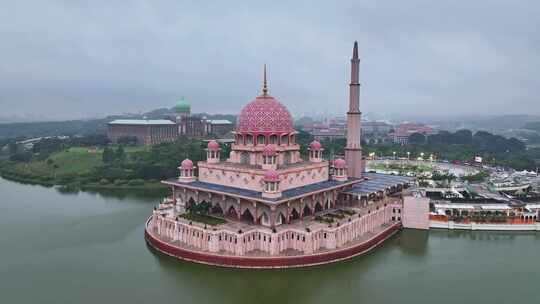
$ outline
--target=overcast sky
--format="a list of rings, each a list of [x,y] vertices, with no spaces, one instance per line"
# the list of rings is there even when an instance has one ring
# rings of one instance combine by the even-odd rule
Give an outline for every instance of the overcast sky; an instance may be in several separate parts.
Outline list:
[[[170,107],[183,95],[190,101],[194,112],[235,113],[260,92],[263,63],[268,64],[270,93],[286,105],[293,114],[344,113],[347,106],[350,58],[354,40],[358,40],[361,60],[361,106],[363,112],[384,115],[468,114],[475,111],[490,114],[523,113],[540,115],[540,1],[372,1],[178,1],[141,0],[137,1],[18,1],[3,1],[0,11],[0,117],[18,115],[51,118],[73,118],[102,116],[115,113],[145,111],[161,107]]]

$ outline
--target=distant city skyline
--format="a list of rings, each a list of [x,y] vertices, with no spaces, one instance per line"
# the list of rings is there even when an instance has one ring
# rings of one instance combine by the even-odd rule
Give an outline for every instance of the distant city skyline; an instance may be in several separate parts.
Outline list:
[[[120,3],[88,3],[16,1],[5,3],[0,14],[3,58],[0,62],[0,117],[42,117],[47,120],[101,117],[110,114],[145,111],[171,106],[183,95],[193,103],[193,112],[232,113],[260,93],[263,63],[268,64],[270,93],[287,106],[295,116],[312,111],[338,113],[344,112],[347,98],[348,57],[353,40],[358,40],[360,56],[361,105],[364,112],[408,116],[484,114],[540,114],[538,95],[540,77],[534,77],[540,66],[540,44],[538,38],[540,3],[533,1],[510,2],[484,1],[433,4],[426,1],[379,3],[368,1],[346,1],[322,3],[314,7],[308,2],[281,3],[275,1],[255,4],[226,3],[196,4],[176,2],[124,1]]]

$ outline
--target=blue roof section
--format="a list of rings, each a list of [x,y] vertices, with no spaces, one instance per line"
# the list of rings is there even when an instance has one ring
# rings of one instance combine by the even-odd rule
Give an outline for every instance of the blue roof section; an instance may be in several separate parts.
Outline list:
[[[330,180],[318,183],[308,185],[300,187],[289,189],[285,191],[282,192],[282,196],[285,197],[293,197],[298,196],[312,192],[323,190],[325,189],[343,185],[348,184],[352,181],[355,181],[351,179],[350,179],[346,182],[341,182],[333,180]]]
[[[234,187],[198,181],[199,180],[188,183],[183,183],[179,182],[175,179],[170,179],[164,182],[170,184],[212,191],[255,199],[270,203],[274,203],[293,198],[306,195],[313,192],[323,191],[328,189],[335,188],[346,185],[352,185],[352,189],[341,191],[344,193],[359,195],[367,195],[384,190],[393,186],[407,184],[411,183],[415,179],[410,177],[390,175],[374,173],[365,173],[364,175],[369,180],[361,180],[350,178],[344,182],[330,180],[299,187],[286,190],[282,192],[282,196],[278,198],[262,198],[262,192]]]
[[[349,178],[349,180],[343,182],[332,180],[325,181],[304,186],[290,189],[283,191],[281,197],[272,199],[272,198],[262,198],[262,192],[222,185],[203,182],[199,181],[195,181],[188,183],[183,183],[179,182],[175,179],[166,180],[167,183],[176,185],[203,189],[217,191],[229,194],[247,197],[270,202],[276,202],[308,194],[312,192],[322,191],[327,189],[334,188],[345,185],[350,185],[355,182],[358,182],[358,179]]]
[[[376,173],[364,173],[365,178],[366,177],[370,179],[354,185],[352,189],[344,191],[342,193],[361,195],[367,195],[382,191],[386,189],[394,186],[408,184],[414,181],[414,178],[410,177],[384,174]]]
[[[195,181],[188,184],[190,186],[223,192],[250,197],[255,197],[262,198],[261,193],[253,190],[244,189],[216,184],[208,183],[199,181]]]

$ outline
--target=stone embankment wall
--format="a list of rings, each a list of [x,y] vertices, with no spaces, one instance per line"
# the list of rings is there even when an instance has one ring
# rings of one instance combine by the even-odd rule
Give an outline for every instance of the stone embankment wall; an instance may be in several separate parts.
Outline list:
[[[540,222],[528,224],[489,224],[481,223],[483,224],[473,222],[469,223],[457,223],[453,221],[442,221],[430,220],[430,228],[434,228],[456,230],[481,230],[504,231],[540,231]]]
[[[173,245],[167,242],[161,240],[152,234],[148,228],[152,219],[150,218],[147,223],[147,228],[145,231],[145,238],[148,244],[157,250],[171,256],[184,260],[205,264],[228,267],[245,268],[280,268],[301,267],[325,264],[350,258],[367,252],[383,242],[401,229],[401,223],[397,222],[393,223],[372,237],[362,242],[356,243],[350,246],[315,254],[298,255],[288,256],[242,256],[210,253],[201,251],[193,250]]]
[[[160,215],[159,211],[155,211],[149,222],[147,229],[156,233],[158,237],[169,240],[173,243],[178,242],[182,246],[205,252],[230,254],[239,256],[243,256],[253,251],[257,250],[269,255],[278,255],[287,250],[294,250],[306,254],[311,254],[321,250],[333,250],[354,241],[371,232],[379,231],[383,225],[397,223],[399,214],[401,214],[401,204],[392,204],[361,216],[357,215],[353,216],[351,220],[336,226],[321,228],[311,231],[289,228],[281,230],[275,233],[268,229],[255,229],[241,233],[223,229],[216,230],[204,228],[168,218]]]

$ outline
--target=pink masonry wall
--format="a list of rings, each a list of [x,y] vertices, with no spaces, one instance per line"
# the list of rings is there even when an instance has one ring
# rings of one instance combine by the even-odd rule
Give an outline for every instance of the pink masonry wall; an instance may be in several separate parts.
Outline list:
[[[310,266],[323,264],[346,259],[366,252],[372,249],[397,232],[401,228],[401,223],[395,222],[387,228],[366,241],[352,246],[328,251],[321,253],[290,256],[250,257],[242,256],[226,255],[187,249],[172,245],[157,238],[149,231],[148,226],[145,230],[145,239],[152,247],[166,254],[185,260],[199,263],[229,267],[250,268],[280,268]]]
[[[402,220],[404,228],[421,229],[429,230],[429,198],[424,197],[419,194],[415,194],[411,196],[405,196],[403,206],[403,216]]]
[[[264,228],[252,230],[241,234],[227,229],[210,230],[182,221],[177,221],[161,216],[155,210],[147,228],[156,228],[157,235],[173,240],[197,250],[206,251],[215,253],[220,252],[242,256],[251,251],[258,250],[274,255],[290,249],[300,251],[307,255],[324,249],[331,250],[341,247],[368,233],[375,231],[385,224],[397,223],[400,221],[392,221],[393,211],[397,209],[398,205],[389,205],[362,216],[357,216],[349,222],[342,223],[340,226],[319,228],[312,231],[301,230],[292,227],[274,233],[270,230]]]
[[[252,169],[232,168],[215,164],[210,165],[204,162],[198,162],[198,179],[203,182],[235,187],[257,191],[262,191],[263,185],[263,178],[264,170],[256,169]],[[327,162],[321,163],[311,163],[306,165],[278,171],[280,175],[280,190],[284,191],[288,189],[299,187],[328,180],[329,173]]]

